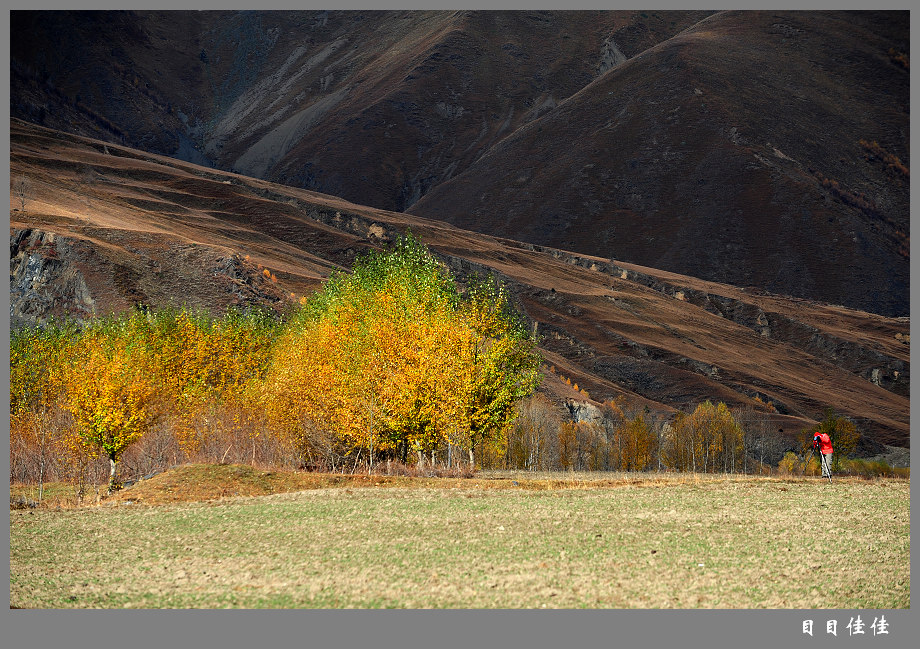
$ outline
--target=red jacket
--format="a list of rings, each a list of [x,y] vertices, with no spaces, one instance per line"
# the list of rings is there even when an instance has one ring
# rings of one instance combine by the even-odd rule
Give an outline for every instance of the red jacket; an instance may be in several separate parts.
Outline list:
[[[833,449],[829,435],[826,433],[816,433],[814,437],[814,442],[816,446],[819,446],[819,449],[822,454],[828,454],[833,453]]]

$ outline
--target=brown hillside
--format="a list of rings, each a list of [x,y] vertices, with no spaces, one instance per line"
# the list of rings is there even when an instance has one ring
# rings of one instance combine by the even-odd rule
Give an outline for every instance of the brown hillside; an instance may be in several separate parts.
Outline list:
[[[617,66],[542,117],[522,127],[461,174],[431,190],[409,211],[481,232],[623,260],[723,282],[849,305],[888,315],[909,313],[909,73],[889,56],[908,35],[904,13],[722,12]]]
[[[749,286],[893,316],[909,313],[909,13],[876,11],[708,12],[626,11],[62,12],[11,11],[11,115],[32,122],[324,193],[383,209],[407,211],[481,232],[639,264],[740,286]]]
[[[643,267],[473,233],[420,217],[359,206],[331,197],[214,170],[12,120],[11,125],[11,175],[31,180],[24,211],[11,195],[11,313],[13,326],[40,321],[54,314],[86,318],[144,303],[157,307],[184,303],[217,312],[230,305],[271,304],[281,311],[297,297],[317,286],[333,268],[347,268],[360,251],[384,245],[409,227],[461,277],[472,271],[497,272],[509,285],[542,338],[547,363],[599,401],[621,395],[665,414],[710,399],[767,410],[771,402],[776,423],[793,432],[814,422],[826,405],[855,418],[869,435],[868,453],[880,443],[909,447],[909,321],[733,287]],[[592,403],[549,373],[543,388],[560,399]]]
[[[621,57],[631,56],[680,32],[711,12],[484,11],[28,12],[11,12],[12,116],[55,128],[323,192],[384,209],[404,210],[432,187],[466,168],[505,136],[584,87]]]

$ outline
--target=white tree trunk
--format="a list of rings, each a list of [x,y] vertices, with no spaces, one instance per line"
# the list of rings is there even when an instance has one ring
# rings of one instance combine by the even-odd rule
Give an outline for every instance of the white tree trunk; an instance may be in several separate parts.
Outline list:
[[[116,468],[116,462],[114,458],[110,457],[110,474],[108,492],[112,493],[115,482]]]

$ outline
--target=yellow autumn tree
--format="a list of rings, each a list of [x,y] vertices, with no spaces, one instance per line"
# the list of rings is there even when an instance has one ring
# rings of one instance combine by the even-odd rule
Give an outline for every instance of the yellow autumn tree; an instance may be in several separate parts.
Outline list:
[[[64,451],[67,432],[59,417],[63,380],[62,361],[69,356],[71,346],[80,333],[73,322],[59,322],[53,320],[39,327],[11,330],[10,335],[10,456],[11,479],[15,476],[19,479],[31,476],[38,479],[40,500],[47,468],[67,460]]]
[[[466,380],[462,387],[465,412],[464,422],[468,427],[470,463],[474,464],[473,448],[486,445],[501,455],[505,452],[508,437],[516,415],[515,407],[534,391],[540,380],[539,367],[542,359],[535,351],[536,341],[513,310],[513,304],[506,288],[491,275],[484,278],[472,277],[461,310],[465,324],[472,333],[472,342],[465,360]]]
[[[87,449],[92,453],[104,455],[110,461],[109,492],[116,488],[116,465],[123,451],[140,438],[147,430],[153,419],[152,401],[155,395],[155,387],[148,374],[142,347],[130,338],[108,328],[103,327],[83,335],[71,361],[65,369],[66,407],[72,413],[78,433]]]
[[[717,405],[707,401],[698,405],[693,414],[679,413],[671,424],[669,433],[666,438],[662,455],[665,462],[672,469],[697,472],[736,471],[743,459],[743,433],[726,405],[721,402]]]
[[[195,454],[210,431],[202,431],[193,423],[197,420],[214,420],[215,411],[224,405],[240,403],[246,395],[249,381],[261,378],[271,345],[272,334],[277,325],[269,315],[259,310],[243,313],[233,309],[220,318],[185,309],[166,308],[156,312],[139,308],[121,317],[109,329],[131,340],[136,347],[139,361],[144,364],[149,381],[156,387],[158,414],[169,418],[175,438],[187,454]]]
[[[493,281],[474,282],[463,296],[452,278],[425,247],[408,234],[388,252],[373,253],[357,261],[351,274],[335,273],[294,318],[276,344],[266,376],[262,397],[263,407],[278,430],[299,443],[304,460],[325,453],[327,458],[363,452],[370,463],[378,456],[397,458],[405,462],[448,446],[468,449],[471,455],[476,444],[488,443],[500,446],[514,418],[516,402],[535,388],[540,360],[533,341],[513,313],[506,293]],[[486,297],[493,301],[486,309]]]
[[[49,408],[58,398],[62,389],[61,359],[68,355],[67,349],[78,336],[79,331],[74,323],[58,323],[53,321],[42,327],[30,328],[11,331],[10,342],[10,411],[11,419],[33,412]]]
[[[614,432],[614,440],[611,446],[616,449],[618,466],[627,471],[642,471],[651,465],[657,445],[657,434],[647,422],[643,414],[638,414],[632,418],[624,418]]]
[[[559,467],[563,470],[574,470],[578,459],[578,451],[577,438],[578,426],[577,422],[569,421],[565,421],[559,427],[557,433],[557,443],[558,461]]]

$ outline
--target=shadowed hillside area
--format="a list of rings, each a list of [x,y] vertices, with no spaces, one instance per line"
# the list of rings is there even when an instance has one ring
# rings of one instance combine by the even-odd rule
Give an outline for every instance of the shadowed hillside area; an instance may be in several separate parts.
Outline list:
[[[378,209],[404,211],[487,234],[740,286],[751,287],[895,317],[909,314],[909,12],[638,11],[350,12],[11,12],[11,115],[29,122],[329,195]]]
[[[852,306],[888,315],[909,314],[909,73],[889,52],[906,48],[907,24],[904,14],[802,12],[787,14],[741,12],[716,14],[607,72],[540,119],[519,129],[463,173],[436,187],[411,208],[411,212],[480,231],[615,258],[704,278]]]
[[[531,327],[537,329],[546,363],[542,390],[577,419],[591,420],[601,403],[618,396],[665,416],[708,399],[751,408],[791,435],[817,423],[827,405],[853,419],[864,433],[862,456],[883,452],[882,444],[909,447],[909,321],[697,279],[627,263],[473,233],[421,217],[360,206],[336,198],[233,174],[13,120],[11,124],[11,178],[27,180],[23,194],[11,194],[11,326],[41,323],[53,315],[84,319],[144,304],[155,308],[184,304],[218,314],[230,306],[268,305],[280,313],[320,285],[333,269],[348,269],[362,251],[384,248],[409,228],[461,281],[472,272],[490,272],[505,282]]]

